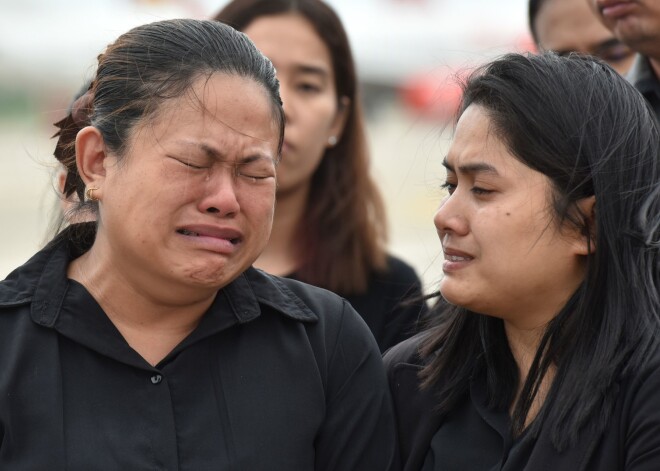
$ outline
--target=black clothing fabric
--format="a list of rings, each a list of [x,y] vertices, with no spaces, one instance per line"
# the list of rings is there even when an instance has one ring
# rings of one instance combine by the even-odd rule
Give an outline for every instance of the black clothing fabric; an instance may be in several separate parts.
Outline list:
[[[626,76],[627,80],[637,88],[647,101],[655,114],[656,119],[660,121],[660,82],[657,77],[652,68],[648,58],[638,53],[630,70]]]
[[[360,315],[366,323],[374,336],[382,353],[386,350],[417,333],[419,321],[426,316],[428,309],[427,305],[423,298],[421,282],[419,278],[412,267],[396,257],[388,256],[386,270],[382,272],[375,272],[371,274],[366,292],[360,294],[344,295],[345,298]],[[299,279],[298,274],[294,273],[288,278]]]
[[[384,360],[393,397],[399,433],[401,459],[404,471],[466,470],[475,471],[566,470],[579,471],[657,471],[660,467],[660,351],[656,353],[642,373],[619,381],[615,386],[617,390],[617,401],[608,425],[600,436],[593,431],[595,419],[582,430],[575,445],[559,453],[550,442],[549,430],[542,428],[537,439],[525,432],[515,440],[510,438],[508,412],[487,409],[485,378],[474,378],[463,401],[443,420],[437,412],[432,390],[420,390],[418,374],[425,362],[417,353],[422,334],[401,343],[386,353]]]
[[[388,470],[392,465],[396,436],[390,396],[377,346],[363,321],[345,301],[330,292],[291,280],[281,279],[250,268],[220,292],[196,329],[154,368],[129,346],[85,287],[66,277],[67,264],[81,253],[62,236],[0,283],[0,470],[71,470],[75,471],[206,470]]]

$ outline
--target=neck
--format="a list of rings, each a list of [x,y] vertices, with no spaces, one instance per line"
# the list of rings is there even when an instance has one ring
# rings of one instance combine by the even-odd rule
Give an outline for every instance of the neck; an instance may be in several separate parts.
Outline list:
[[[533,328],[520,328],[504,320],[505,329],[510,349],[515,360],[518,366],[521,377],[521,383],[526,378],[541,341],[544,332],[545,326]]]
[[[518,400],[523,386],[527,379],[531,367],[538,350],[542,338],[545,332],[545,325],[534,328],[519,328],[505,321],[505,329],[510,349],[518,367],[520,380],[518,386],[515,399],[511,405],[511,413]],[[525,423],[525,427],[534,420],[541,408],[546,398],[555,374],[555,369],[552,365],[541,379],[541,383],[528,413]]]
[[[271,235],[267,245],[254,264],[258,268],[275,275],[284,276],[289,275],[297,270],[300,266],[299,231],[299,225],[304,215],[307,205],[309,190],[309,184],[295,191],[284,193],[278,193]]]
[[[152,276],[147,280],[132,268],[119,266],[115,260],[111,260],[100,246],[104,240],[103,235],[99,233],[93,246],[89,251],[71,263],[68,270],[68,276],[82,284],[89,291],[130,346],[152,365],[156,365],[179,343],[195,329],[204,314],[214,300],[216,291],[200,291],[160,282]]]

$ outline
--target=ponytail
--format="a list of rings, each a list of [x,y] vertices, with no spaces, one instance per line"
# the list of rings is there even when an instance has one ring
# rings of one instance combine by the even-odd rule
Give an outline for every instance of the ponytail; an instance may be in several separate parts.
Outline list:
[[[79,174],[76,161],[75,147],[76,137],[79,131],[85,127],[91,125],[91,117],[93,109],[93,102],[94,98],[93,87],[94,82],[92,82],[86,92],[75,100],[71,106],[68,115],[63,119],[53,124],[60,129],[52,137],[59,137],[53,154],[64,167],[66,171],[66,177],[63,190],[63,194],[67,198],[75,192],[80,202],[84,202],[84,197],[85,185]]]

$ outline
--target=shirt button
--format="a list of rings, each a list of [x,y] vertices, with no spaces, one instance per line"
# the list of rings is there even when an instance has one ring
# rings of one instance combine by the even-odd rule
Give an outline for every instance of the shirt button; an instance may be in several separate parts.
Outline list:
[[[156,374],[151,377],[151,381],[155,386],[155,384],[159,384],[162,380],[162,376],[160,374]]]

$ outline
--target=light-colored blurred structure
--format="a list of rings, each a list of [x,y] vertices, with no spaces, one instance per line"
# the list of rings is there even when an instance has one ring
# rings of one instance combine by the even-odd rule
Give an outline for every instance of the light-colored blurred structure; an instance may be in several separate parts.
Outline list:
[[[355,53],[367,103],[374,172],[385,196],[389,212],[392,251],[414,264],[431,292],[440,274],[439,245],[432,222],[433,212],[442,196],[440,189],[443,177],[441,162],[450,134],[443,131],[446,109],[442,107],[452,92],[453,76],[504,52],[526,48],[526,1],[464,0],[460,3],[440,0],[330,0],[345,22]],[[110,41],[135,25],[173,17],[207,17],[219,9],[224,1],[199,0],[195,1],[59,0],[55,3],[44,0],[0,0],[0,180],[0,279],[22,263],[43,244],[56,202],[52,176],[56,166],[52,153],[55,142],[48,138],[56,131],[52,124],[63,116],[72,96],[93,71],[96,57]]]

